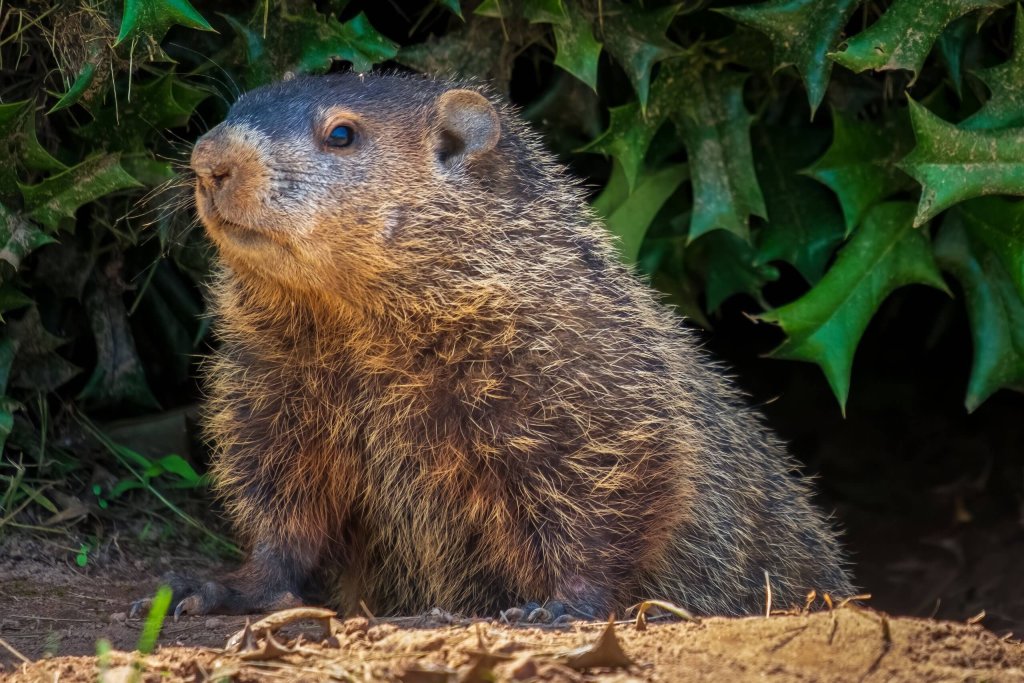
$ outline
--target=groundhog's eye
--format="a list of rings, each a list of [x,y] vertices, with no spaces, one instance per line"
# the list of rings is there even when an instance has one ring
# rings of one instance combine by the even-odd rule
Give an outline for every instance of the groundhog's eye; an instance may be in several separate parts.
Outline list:
[[[338,125],[331,129],[326,140],[326,144],[331,147],[342,148],[350,146],[355,141],[355,131],[350,125]]]

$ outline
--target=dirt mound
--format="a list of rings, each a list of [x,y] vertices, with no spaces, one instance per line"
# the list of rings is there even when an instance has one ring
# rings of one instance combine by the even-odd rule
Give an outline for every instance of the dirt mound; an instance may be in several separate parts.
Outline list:
[[[153,578],[168,568],[216,571],[195,554],[142,559],[136,551],[120,553],[116,544],[81,569],[71,560],[58,563],[55,548],[25,538],[0,544],[0,681],[95,682],[103,671],[108,682],[127,680],[132,670],[122,667],[139,665],[146,681],[263,680],[396,680],[412,683],[497,680],[600,681],[765,681],[1024,681],[1024,645],[974,624],[895,617],[855,606],[807,615],[731,619],[715,618],[696,623],[650,623],[645,631],[628,622],[617,623],[613,632],[622,651],[594,646],[602,636],[604,624],[576,623],[560,628],[515,627],[491,621],[457,619],[441,612],[416,618],[382,620],[350,619],[335,625],[326,641],[321,626],[309,621],[284,626],[271,645],[261,636],[244,652],[224,653],[226,640],[245,625],[245,617],[188,617],[164,623],[155,653],[144,657],[135,652],[144,622],[125,616],[129,602],[153,589]],[[114,651],[97,658],[97,640],[107,640]],[[590,646],[590,655],[572,651]]]
[[[241,654],[196,647],[165,646],[148,656],[113,651],[105,658],[106,680],[124,680],[133,664],[140,666],[147,681],[208,680],[334,680],[423,682],[509,680],[579,681],[783,680],[790,681],[1024,681],[1024,645],[997,637],[978,625],[893,617],[858,607],[807,615],[736,619],[715,618],[696,623],[650,623],[644,631],[629,623],[617,623],[611,636],[603,624],[576,624],[563,628],[517,628],[489,621],[436,626],[436,619],[371,622],[360,617],[341,622],[335,635],[324,640],[322,631],[315,626],[296,631],[294,626],[280,632],[271,644],[262,638]],[[97,657],[56,657],[8,669],[11,683],[61,680],[65,683],[95,681],[101,673]]]

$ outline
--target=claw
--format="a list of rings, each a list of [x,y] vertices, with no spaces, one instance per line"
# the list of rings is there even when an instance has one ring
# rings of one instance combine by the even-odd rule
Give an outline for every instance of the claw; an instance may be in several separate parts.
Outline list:
[[[178,603],[174,612],[174,620],[176,623],[182,614],[199,614],[203,613],[201,609],[200,598],[196,595],[192,595],[185,598]]]
[[[540,607],[532,611],[527,618],[527,622],[532,623],[549,623],[555,618],[550,611],[542,607]]]
[[[132,602],[129,608],[128,614],[128,618],[133,619],[139,615],[143,608],[149,608],[152,602],[152,598],[142,598],[144,599],[139,599]]]

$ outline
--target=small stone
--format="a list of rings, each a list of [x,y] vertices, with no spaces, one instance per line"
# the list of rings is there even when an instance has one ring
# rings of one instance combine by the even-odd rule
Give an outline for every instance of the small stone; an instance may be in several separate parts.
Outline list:
[[[366,633],[370,627],[369,620],[364,617],[356,617],[345,620],[342,624],[342,632],[346,635],[352,635],[356,633]]]
[[[365,636],[372,642],[377,642],[395,633],[398,629],[394,624],[380,624],[368,629]]]
[[[210,617],[205,622],[205,628],[210,629],[216,629],[224,626],[225,622],[221,619],[217,617]]]
[[[124,612],[118,612],[112,613],[109,617],[109,621],[112,623],[117,623],[122,624],[127,621],[127,614]]]

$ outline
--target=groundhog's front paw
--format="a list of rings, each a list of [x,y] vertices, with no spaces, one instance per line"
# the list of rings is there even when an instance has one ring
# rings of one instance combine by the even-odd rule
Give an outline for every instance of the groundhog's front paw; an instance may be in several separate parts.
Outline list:
[[[524,621],[528,623],[558,625],[571,622],[574,618],[567,610],[566,606],[560,601],[548,601],[543,606],[535,602],[526,603],[525,605],[502,612],[502,618],[510,623],[514,623]]]
[[[176,621],[183,614],[197,615],[212,614],[241,614],[272,611],[301,606],[303,601],[290,591],[272,590],[264,586],[255,586],[246,581],[230,580],[224,582],[199,580],[194,576],[169,572],[162,577],[161,582],[172,589],[173,616]],[[133,602],[128,616],[135,616],[151,603],[151,598]]]

